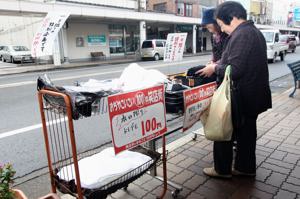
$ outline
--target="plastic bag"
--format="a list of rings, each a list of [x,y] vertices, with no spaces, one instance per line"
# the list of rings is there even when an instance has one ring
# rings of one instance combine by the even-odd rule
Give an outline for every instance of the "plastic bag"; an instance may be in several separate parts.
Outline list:
[[[230,77],[231,67],[227,66],[224,79],[220,86],[215,92],[212,99],[210,106],[202,115],[200,119],[203,125],[204,129],[205,136],[208,140],[215,141],[227,141],[231,140],[233,129],[232,120],[231,105],[230,82]]]

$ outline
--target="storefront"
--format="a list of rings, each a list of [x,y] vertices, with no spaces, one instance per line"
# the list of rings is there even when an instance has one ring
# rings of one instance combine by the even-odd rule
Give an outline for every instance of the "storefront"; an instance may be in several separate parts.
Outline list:
[[[109,51],[111,56],[115,56],[127,54],[134,54],[137,49],[138,51],[139,41],[139,34],[138,25],[109,25]]]

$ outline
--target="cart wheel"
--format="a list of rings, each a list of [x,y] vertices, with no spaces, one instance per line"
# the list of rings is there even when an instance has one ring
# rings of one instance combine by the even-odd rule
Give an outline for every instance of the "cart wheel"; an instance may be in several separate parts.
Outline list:
[[[194,135],[192,139],[194,141],[198,140],[197,139],[197,134],[195,132]]]
[[[172,196],[173,198],[177,198],[179,193],[180,193],[180,190],[175,189],[177,190],[172,191]]]

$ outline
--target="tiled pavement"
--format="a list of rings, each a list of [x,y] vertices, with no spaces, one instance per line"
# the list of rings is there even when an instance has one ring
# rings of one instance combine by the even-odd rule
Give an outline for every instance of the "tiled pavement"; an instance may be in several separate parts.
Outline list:
[[[206,176],[202,173],[202,168],[213,165],[212,156],[212,142],[208,141],[202,136],[198,136],[197,140],[193,141],[189,135],[188,139],[179,139],[185,141],[176,143],[172,146],[169,145],[169,152],[167,164],[168,172],[168,179],[183,186],[183,189],[177,198],[198,199],[206,198],[211,199],[238,199],[257,198],[266,199],[270,198],[281,199],[300,199],[300,92],[298,89],[296,98],[288,98],[289,91],[273,97],[273,109],[261,114],[258,120],[258,135],[262,135],[257,142],[257,174],[255,178],[235,177],[229,180],[214,179]],[[130,184],[127,190],[120,190],[110,195],[107,199],[153,199],[160,195],[162,188],[162,182],[147,174]],[[48,174],[45,174],[35,179],[19,185],[17,187],[24,191],[29,197],[34,199],[49,192],[50,184]],[[173,198],[171,192],[175,189],[169,186],[165,197],[166,199]],[[158,174],[162,176],[162,166],[158,166]],[[62,199],[70,198],[69,195],[63,195]]]
[[[198,199],[206,198],[211,199],[218,199],[229,198],[233,199],[256,198],[266,199],[270,198],[281,199],[300,199],[300,96],[298,90],[298,95],[294,98],[289,98],[287,92],[273,98],[273,109],[259,116],[258,125],[258,129],[259,133],[264,135],[257,140],[257,174],[255,178],[239,177],[234,177],[229,180],[214,179],[206,176],[202,173],[202,168],[213,165],[212,152],[212,142],[208,141],[202,136],[198,136],[196,141],[191,141],[170,152],[168,156],[168,179],[183,186],[183,189],[177,198]],[[160,194],[162,187],[162,183],[148,175],[144,175],[128,187],[127,191],[121,189],[107,198],[127,198],[154,198]],[[165,198],[172,198],[171,192],[173,188],[169,187]],[[162,166],[158,166],[158,174],[162,175]]]

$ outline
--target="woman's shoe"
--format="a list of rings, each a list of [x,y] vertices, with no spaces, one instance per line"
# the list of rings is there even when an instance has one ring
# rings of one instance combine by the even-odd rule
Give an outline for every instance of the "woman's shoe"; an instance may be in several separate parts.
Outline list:
[[[235,169],[232,169],[232,175],[237,176],[242,176],[255,177],[256,175],[256,173],[247,173],[239,171]]]
[[[230,174],[219,174],[215,171],[214,167],[210,167],[212,168],[205,168],[203,169],[203,173],[207,175],[207,176],[219,178],[227,178],[227,179],[232,177],[232,175]]]

